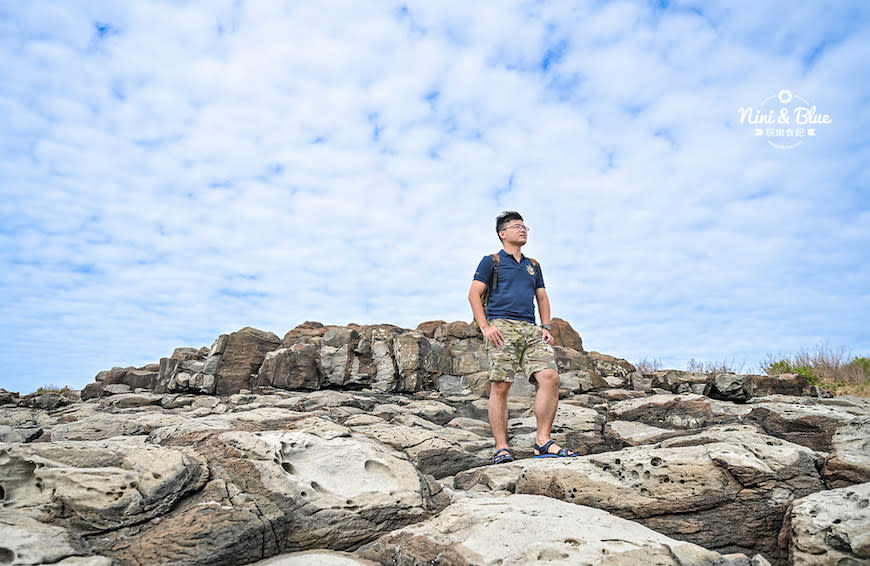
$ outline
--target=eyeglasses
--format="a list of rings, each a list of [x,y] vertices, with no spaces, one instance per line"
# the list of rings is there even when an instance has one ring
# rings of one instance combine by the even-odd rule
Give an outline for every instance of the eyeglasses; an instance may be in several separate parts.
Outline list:
[[[502,229],[502,230],[515,229],[527,232],[527,234],[530,230],[531,229],[523,224],[516,224],[503,228]]]

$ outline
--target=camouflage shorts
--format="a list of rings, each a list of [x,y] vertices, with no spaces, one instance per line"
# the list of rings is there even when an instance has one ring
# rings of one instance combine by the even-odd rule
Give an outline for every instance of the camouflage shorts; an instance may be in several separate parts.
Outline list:
[[[548,369],[556,369],[553,348],[543,340],[541,328],[529,322],[504,319],[495,319],[488,322],[499,329],[505,338],[505,343],[497,348],[486,341],[486,348],[490,369],[489,380],[495,381],[513,382],[516,374],[522,371],[528,378],[530,382],[535,383],[534,373]]]

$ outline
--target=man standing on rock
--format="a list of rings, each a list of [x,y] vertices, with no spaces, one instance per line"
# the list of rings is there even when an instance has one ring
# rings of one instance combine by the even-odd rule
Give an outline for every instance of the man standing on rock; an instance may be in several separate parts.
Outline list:
[[[489,419],[496,446],[493,463],[498,464],[515,460],[508,448],[507,430],[508,416],[507,402],[509,389],[516,375],[521,372],[537,385],[534,407],[537,429],[534,453],[536,458],[577,456],[574,452],[557,446],[550,437],[559,399],[559,380],[552,348],[553,340],[550,323],[550,306],[539,263],[521,253],[522,246],[526,244],[529,230],[518,211],[506,211],[496,218],[496,231],[504,248],[497,254],[484,256],[476,270],[469,294],[469,298],[474,316],[483,334],[490,368],[490,393],[488,407]],[[536,325],[534,300],[540,309],[541,327]],[[484,299],[488,294],[488,302],[484,306]]]

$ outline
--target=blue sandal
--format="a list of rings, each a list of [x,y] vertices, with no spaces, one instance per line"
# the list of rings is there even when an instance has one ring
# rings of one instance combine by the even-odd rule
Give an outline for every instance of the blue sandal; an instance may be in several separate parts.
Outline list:
[[[534,444],[534,449],[536,453],[533,458],[553,458],[576,457],[579,455],[565,448],[561,448],[555,453],[550,453],[549,448],[556,443],[552,440],[550,440],[541,446]]]
[[[495,453],[492,459],[493,464],[500,464],[504,463],[513,462],[514,458],[510,452],[507,448],[502,448]]]

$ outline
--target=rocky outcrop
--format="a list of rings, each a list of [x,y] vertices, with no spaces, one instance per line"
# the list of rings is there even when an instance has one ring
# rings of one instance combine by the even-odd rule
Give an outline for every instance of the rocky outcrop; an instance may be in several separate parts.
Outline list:
[[[381,564],[426,564],[477,565],[553,563],[562,564],[605,564],[631,566],[639,564],[680,565],[735,564],[704,548],[669,538],[630,521],[622,520],[598,509],[568,504],[532,495],[484,496],[459,500],[433,519],[388,534],[360,549],[358,554]]]
[[[790,563],[797,565],[862,564],[870,563],[870,484],[866,484],[816,493],[794,502],[788,521],[783,530],[783,539],[788,541]]]
[[[515,383],[509,403],[509,434],[515,463],[490,466],[493,447],[487,417],[486,360],[481,335],[468,323],[434,321],[410,330],[391,325],[329,326],[309,321],[279,337],[251,328],[220,336],[210,348],[179,348],[155,365],[103,371],[78,397],[73,391],[24,396],[0,390],[0,563],[117,564],[343,564],[522,564],[540,562],[634,564],[638,563],[750,565],[866,560],[866,491],[870,474],[870,404],[854,397],[825,398],[795,376],[757,376],[666,371],[643,374],[624,359],[585,350],[569,324],[554,321],[561,398],[552,438],[582,455],[572,459],[531,459],[535,439],[534,388],[526,379]]]

